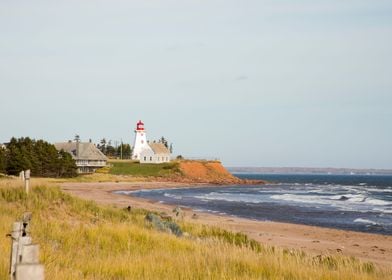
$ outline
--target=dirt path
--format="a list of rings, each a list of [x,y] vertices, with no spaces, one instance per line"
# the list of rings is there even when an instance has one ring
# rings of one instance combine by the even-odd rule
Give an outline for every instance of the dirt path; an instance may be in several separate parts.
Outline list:
[[[250,237],[264,244],[293,249],[300,249],[313,255],[338,254],[357,257],[362,260],[369,261],[384,267],[392,268],[392,236],[356,232],[293,224],[273,222],[256,221],[242,218],[235,218],[227,216],[196,212],[189,209],[185,209],[185,219],[202,224],[213,225],[226,229],[247,234]],[[131,190],[184,187],[184,183],[141,182],[139,183],[65,183],[61,185],[62,189],[69,193],[84,199],[93,200],[101,204],[114,205],[118,207],[126,207],[130,205],[134,207],[166,212],[170,215],[174,206],[159,203],[139,198],[111,193],[117,190]],[[197,218],[191,218],[196,213]]]

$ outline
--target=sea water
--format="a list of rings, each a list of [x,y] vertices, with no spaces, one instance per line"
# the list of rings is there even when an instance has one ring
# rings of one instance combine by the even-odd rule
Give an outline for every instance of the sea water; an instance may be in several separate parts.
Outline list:
[[[294,223],[383,234],[392,235],[392,176],[382,175],[329,175],[247,174],[234,174],[241,178],[266,180],[272,182],[265,185],[235,185],[226,187],[216,186],[189,188],[146,190],[127,192],[119,192],[139,197],[151,199],[165,203],[189,207],[195,210],[235,216],[264,221],[273,221]]]

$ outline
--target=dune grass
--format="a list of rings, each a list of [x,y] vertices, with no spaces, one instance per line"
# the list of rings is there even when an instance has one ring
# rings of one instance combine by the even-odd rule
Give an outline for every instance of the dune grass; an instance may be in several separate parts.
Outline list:
[[[388,271],[381,271],[369,263],[364,263],[352,258],[327,256],[316,258],[307,255],[300,251],[292,251],[263,246],[243,234],[230,232],[217,228],[182,222],[178,223],[186,234],[180,238],[173,235],[155,230],[145,219],[146,211],[138,209],[127,210],[101,206],[93,202],[79,199],[64,193],[57,187],[35,186],[28,197],[18,186],[4,185],[0,179],[0,253],[0,279],[7,279],[9,261],[10,241],[5,236],[10,230],[12,224],[26,209],[34,214],[31,227],[33,240],[41,246],[40,259],[45,266],[46,279],[389,279]]]

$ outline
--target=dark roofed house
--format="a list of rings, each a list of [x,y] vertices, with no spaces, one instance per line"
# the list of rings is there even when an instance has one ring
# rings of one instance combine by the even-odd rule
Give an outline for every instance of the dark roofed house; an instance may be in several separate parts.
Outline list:
[[[63,142],[54,144],[57,150],[63,150],[71,154],[72,157],[75,161],[78,168],[78,173],[94,173],[98,169],[106,166],[108,158],[92,143],[73,142],[69,141],[70,142]]]

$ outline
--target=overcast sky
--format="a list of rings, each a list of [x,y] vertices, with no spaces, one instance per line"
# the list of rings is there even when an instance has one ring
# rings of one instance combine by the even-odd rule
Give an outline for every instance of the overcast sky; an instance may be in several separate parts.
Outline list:
[[[95,1],[26,1],[0,0],[0,142],[8,141],[10,137],[28,136],[53,142],[71,139],[78,133],[84,141],[91,138],[96,142],[103,138],[133,143],[135,123],[140,119],[144,121],[150,141],[163,135],[173,143],[175,154],[196,157],[217,157],[227,166],[282,166],[392,168],[392,1],[333,0],[329,1],[201,0]]]

